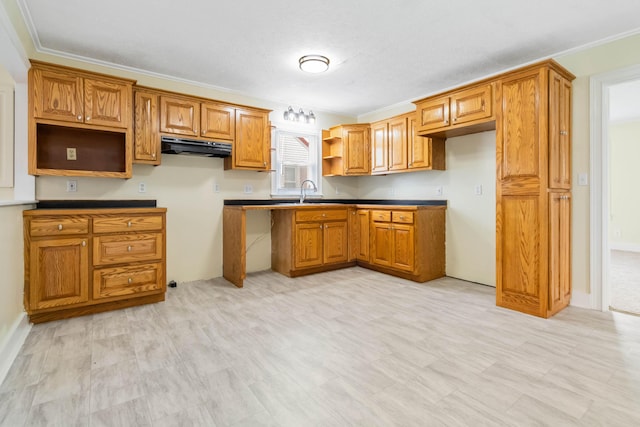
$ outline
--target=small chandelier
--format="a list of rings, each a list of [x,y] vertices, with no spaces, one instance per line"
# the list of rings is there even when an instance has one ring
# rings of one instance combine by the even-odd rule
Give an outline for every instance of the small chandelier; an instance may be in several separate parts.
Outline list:
[[[328,70],[330,61],[327,57],[319,55],[304,55],[299,60],[299,65],[300,69],[306,72],[311,73],[320,73],[324,72]]]
[[[310,109],[308,114],[305,114],[301,107],[297,113],[296,113],[290,105],[286,111],[285,109],[284,115],[284,119],[288,121],[303,123],[314,124],[316,123],[316,118],[313,112]]]

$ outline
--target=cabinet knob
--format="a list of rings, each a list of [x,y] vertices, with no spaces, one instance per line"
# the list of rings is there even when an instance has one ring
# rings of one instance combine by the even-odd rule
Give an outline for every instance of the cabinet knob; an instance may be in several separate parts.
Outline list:
[[[408,162],[410,163],[407,165],[412,166],[412,162]]]
[[[406,218],[404,216],[400,216],[400,219],[403,220]]]
[[[267,166],[267,162],[266,161],[262,163],[264,164],[262,165]]]
[[[127,249],[128,253],[129,252],[132,250],[132,246],[128,246]]]
[[[560,132],[560,136],[561,135],[565,136],[568,135],[568,131],[564,130],[561,130]]]
[[[444,123],[447,124],[450,122],[448,120],[444,120]]]
[[[86,119],[86,121],[90,121],[91,120],[91,116],[87,116]]]
[[[322,213],[322,217],[326,217],[326,213]]]
[[[62,230],[63,229],[63,225],[61,224],[58,225],[58,230]]]
[[[484,98],[481,102],[481,108],[483,112],[485,109],[485,101]]]
[[[127,226],[127,227],[131,227],[132,225],[131,221],[128,221]]]
[[[203,136],[207,133],[206,132],[205,130],[202,130],[202,134]]]
[[[82,115],[78,115],[77,118],[78,121],[81,121],[82,119]]]
[[[85,247],[86,247],[86,241],[83,240],[82,242],[82,246]]]
[[[132,282],[132,278],[128,278],[128,284],[131,284]]]
[[[457,117],[455,117],[454,116],[453,121],[457,121]]]
[[[156,158],[156,153],[152,153],[152,158],[156,159],[154,158]]]
[[[328,229],[328,225],[325,224],[324,227],[326,229]]]
[[[321,230],[322,228],[323,230],[323,225],[322,224],[319,226]]]

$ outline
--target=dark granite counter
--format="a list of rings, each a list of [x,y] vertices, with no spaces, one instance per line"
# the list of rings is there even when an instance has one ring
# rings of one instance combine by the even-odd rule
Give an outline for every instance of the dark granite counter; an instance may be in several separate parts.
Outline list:
[[[37,202],[36,209],[99,209],[122,208],[153,208],[157,207],[156,200],[129,200],[125,199],[115,200],[86,200],[74,199],[72,200],[41,200]]]
[[[306,198],[304,204],[345,204],[368,205],[412,206],[447,206],[447,200],[407,200],[385,199],[322,199]],[[257,205],[264,206],[269,205],[292,204],[300,203],[297,197],[296,199],[224,199],[224,205],[229,206],[253,206]]]

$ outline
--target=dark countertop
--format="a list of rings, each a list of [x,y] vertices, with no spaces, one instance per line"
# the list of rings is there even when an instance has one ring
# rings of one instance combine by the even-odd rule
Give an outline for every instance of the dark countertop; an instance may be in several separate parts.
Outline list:
[[[447,200],[406,200],[384,199],[321,199],[307,198],[304,203],[307,204],[329,204],[327,203],[344,204],[373,205],[424,206],[447,206]],[[275,205],[284,204],[295,204],[299,202],[299,198],[294,199],[224,199],[224,205],[233,206]]]
[[[128,200],[124,199],[118,200],[83,200],[75,199],[73,200],[39,200],[36,205],[36,209],[97,209],[120,208],[153,208],[157,207],[156,200]]]

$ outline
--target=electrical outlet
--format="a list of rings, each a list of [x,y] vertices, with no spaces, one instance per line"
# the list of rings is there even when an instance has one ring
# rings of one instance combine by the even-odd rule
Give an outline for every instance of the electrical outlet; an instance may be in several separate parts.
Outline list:
[[[483,194],[483,191],[482,186],[483,185],[479,184],[475,186],[475,194],[479,196]]]
[[[214,191],[215,193],[219,193],[220,191],[220,185],[218,183],[214,183]]]
[[[76,148],[66,148],[66,154],[67,160],[77,160],[77,153]]]
[[[76,192],[77,190],[77,181],[75,180],[67,180],[66,183],[66,191],[69,192]]]
[[[578,185],[581,186],[587,186],[588,184],[588,174],[586,173],[579,173],[578,176]]]
[[[138,192],[141,193],[145,193],[146,191],[146,184],[144,183],[139,183]]]
[[[335,193],[336,195],[340,194],[339,188],[336,184],[335,189]]]
[[[244,187],[244,193],[247,194],[251,194],[253,192],[253,188],[251,184],[245,184]]]
[[[619,229],[615,229],[614,232],[614,237],[619,238],[621,237],[621,230]]]
[[[435,193],[436,195],[441,196],[443,193],[443,188],[442,186],[438,186],[437,188],[436,186]]]

